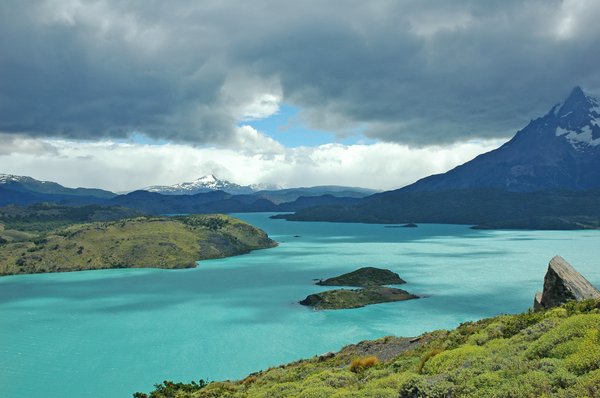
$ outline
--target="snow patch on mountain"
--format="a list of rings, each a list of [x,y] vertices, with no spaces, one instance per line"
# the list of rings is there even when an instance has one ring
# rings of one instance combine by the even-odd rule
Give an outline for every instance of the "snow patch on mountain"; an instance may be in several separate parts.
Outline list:
[[[170,195],[194,195],[194,194],[220,190],[232,194],[250,194],[254,192],[254,189],[250,186],[243,186],[225,180],[224,181],[211,174],[201,177],[194,181],[181,183],[168,186],[151,186],[142,189],[147,191]]]
[[[49,182],[47,181],[42,181],[36,180],[30,177],[7,174],[0,174],[0,184],[5,184],[13,182],[34,182],[44,184]]]
[[[561,127],[557,127],[556,132],[556,136],[564,136],[575,148],[580,149],[586,146],[591,146],[595,147],[600,145],[600,137],[595,139],[593,137],[593,132],[591,126],[586,126],[579,132],[575,131],[567,130]]]
[[[558,105],[557,117],[557,126],[555,132],[556,137],[563,137],[570,143],[572,147],[580,151],[600,146],[600,98],[584,93],[580,88],[576,87],[564,103]]]

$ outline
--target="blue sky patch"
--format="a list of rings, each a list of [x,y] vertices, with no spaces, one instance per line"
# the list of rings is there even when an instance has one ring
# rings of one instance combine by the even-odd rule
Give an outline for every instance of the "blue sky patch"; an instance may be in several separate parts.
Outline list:
[[[311,129],[306,127],[299,116],[299,108],[284,103],[280,107],[279,111],[275,114],[263,119],[245,121],[239,125],[250,125],[255,129],[271,137],[287,147],[312,146],[318,146],[334,142],[349,145],[360,143],[368,144],[376,141],[367,138],[361,134],[341,138],[337,137],[335,133],[326,131]]]

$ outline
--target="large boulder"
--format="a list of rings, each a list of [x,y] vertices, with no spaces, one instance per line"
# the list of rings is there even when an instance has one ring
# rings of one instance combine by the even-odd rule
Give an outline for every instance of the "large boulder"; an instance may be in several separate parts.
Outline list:
[[[578,300],[595,299],[600,298],[600,291],[592,285],[564,259],[559,256],[555,256],[550,262],[544,280],[544,285],[543,292],[537,292],[534,301],[534,310],[556,307],[571,300]]]

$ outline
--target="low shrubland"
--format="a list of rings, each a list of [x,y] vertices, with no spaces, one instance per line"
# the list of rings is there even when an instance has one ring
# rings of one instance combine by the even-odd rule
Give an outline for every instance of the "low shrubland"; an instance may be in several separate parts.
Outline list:
[[[301,361],[256,373],[241,381],[213,382],[196,389],[183,388],[157,389],[149,394],[149,398],[254,397],[274,398],[281,397],[385,398],[452,397],[488,397],[503,398],[556,397],[563,398],[600,397],[600,302],[596,301],[569,302],[561,307],[541,312],[530,312],[514,315],[504,315],[464,324],[451,331],[435,331],[408,342],[390,358],[385,352],[390,346],[398,344],[398,338],[391,337],[346,348],[339,353]],[[368,347],[372,355],[360,357],[359,347]]]

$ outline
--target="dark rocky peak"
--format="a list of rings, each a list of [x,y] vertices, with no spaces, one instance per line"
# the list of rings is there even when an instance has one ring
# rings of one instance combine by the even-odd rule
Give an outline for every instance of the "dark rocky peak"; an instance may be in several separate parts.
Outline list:
[[[588,98],[580,87],[576,85],[573,89],[560,108],[559,108],[557,116],[561,117],[575,110],[575,111],[583,108],[587,109],[589,105],[589,101]]]
[[[558,124],[562,129],[573,131],[581,131],[584,127],[589,126],[594,121],[600,118],[600,108],[599,110],[600,101],[592,95],[586,95],[580,87],[575,87],[557,112]]]
[[[577,300],[596,299],[600,298],[600,292],[588,281],[570,264],[566,260],[559,256],[555,256],[550,262],[544,280],[543,292],[538,292],[535,297],[534,302],[534,309],[551,308],[561,305],[571,300]]]

